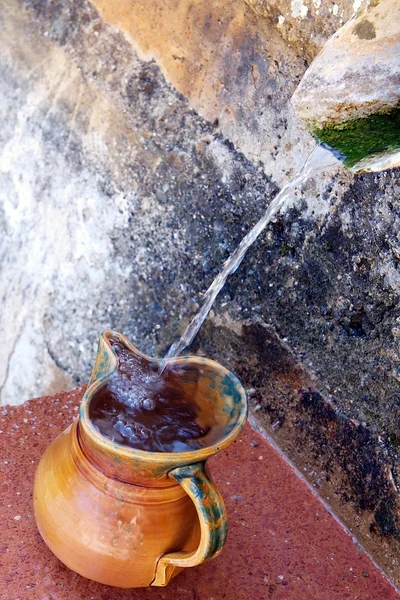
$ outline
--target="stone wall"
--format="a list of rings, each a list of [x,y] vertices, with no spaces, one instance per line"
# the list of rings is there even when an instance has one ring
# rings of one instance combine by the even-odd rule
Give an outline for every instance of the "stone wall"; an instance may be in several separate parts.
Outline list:
[[[1,402],[15,403],[88,380],[99,332],[111,327],[124,332],[142,351],[162,355],[199,307],[203,293],[227,257],[281,187],[299,168],[315,144],[294,115],[289,100],[309,62],[327,38],[358,5],[347,2],[213,2],[122,2],[23,1],[11,0],[1,6],[0,72],[2,128],[0,134],[1,253],[0,282],[3,299],[0,323],[3,339],[0,367]],[[396,579],[400,530],[398,521],[399,451],[399,335],[400,249],[398,241],[400,211],[398,171],[355,176],[341,168],[303,186],[248,254],[241,268],[231,277],[192,350],[206,354],[237,371],[250,391],[253,413],[385,569]]]

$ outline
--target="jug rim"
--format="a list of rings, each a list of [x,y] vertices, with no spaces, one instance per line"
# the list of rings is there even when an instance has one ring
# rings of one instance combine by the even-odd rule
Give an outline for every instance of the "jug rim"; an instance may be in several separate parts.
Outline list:
[[[109,341],[109,337],[116,337],[126,345],[130,350],[150,363],[161,365],[163,359],[152,358],[136,348],[125,335],[113,330],[108,330],[100,335],[99,348],[103,353],[107,353],[109,361],[110,368],[98,377],[92,378],[81,402],[79,417],[79,426],[103,454],[117,453],[122,461],[137,460],[141,462],[163,465],[169,464],[171,468],[205,460],[228,446],[238,437],[246,422],[248,409],[245,389],[237,376],[214,360],[204,357],[191,355],[167,359],[166,365],[179,365],[206,366],[223,377],[227,377],[235,392],[240,398],[237,417],[235,423],[228,433],[216,442],[196,450],[186,450],[178,452],[171,452],[149,451],[126,446],[112,440],[103,435],[93,423],[89,416],[90,401],[101,386],[105,384],[118,367],[118,361]]]

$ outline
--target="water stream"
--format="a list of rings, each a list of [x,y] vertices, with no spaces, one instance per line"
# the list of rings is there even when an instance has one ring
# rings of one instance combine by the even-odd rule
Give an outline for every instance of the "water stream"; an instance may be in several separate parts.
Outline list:
[[[183,389],[179,388],[172,368],[164,370],[170,359],[179,355],[193,340],[206,318],[229,275],[236,271],[249,248],[279,211],[294,189],[309,179],[340,164],[339,160],[330,152],[318,145],[306,161],[298,176],[286,184],[270,204],[262,217],[247,234],[227,260],[205,294],[202,307],[189,324],[180,339],[174,344],[161,362],[155,373],[142,357],[127,348],[116,338],[111,337],[109,341],[118,359],[118,368],[107,382],[97,391],[92,400],[90,418],[101,433],[117,443],[148,451],[159,452],[177,452],[196,449],[209,442],[207,435],[210,427],[203,429],[196,421],[197,410],[191,399],[184,399]],[[178,404],[176,401],[178,391]]]
[[[191,344],[210,311],[219,293],[224,286],[229,275],[233,274],[240,265],[247,251],[266,227],[277,214],[289,197],[292,191],[309,179],[340,165],[342,163],[331,152],[321,146],[317,146],[305,162],[298,175],[284,186],[270,204],[262,217],[246,235],[224,264],[222,269],[209,287],[204,296],[203,304],[198,312],[189,323],[179,340],[172,345],[162,361],[160,368],[160,374],[164,369],[168,360],[181,354],[185,348]]]

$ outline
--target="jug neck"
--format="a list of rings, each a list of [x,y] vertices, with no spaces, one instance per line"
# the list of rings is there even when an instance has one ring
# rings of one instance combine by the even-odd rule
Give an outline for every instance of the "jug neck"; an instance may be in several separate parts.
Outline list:
[[[126,483],[148,487],[170,487],[176,483],[168,477],[168,469],[164,465],[158,453],[142,452],[130,448],[129,457],[125,448],[101,436],[93,436],[91,432],[80,419],[77,424],[77,441],[82,452],[87,461],[107,477]],[[145,460],[140,454],[150,455]]]
[[[178,500],[186,495],[185,491],[172,477],[168,481],[169,485],[163,487],[151,485],[152,481],[145,482],[138,486],[136,482],[123,480],[119,477],[114,477],[106,464],[98,465],[93,462],[93,455],[90,459],[82,448],[81,437],[78,432],[79,428],[79,424],[76,420],[66,432],[70,437],[70,449],[74,463],[76,464],[81,474],[92,484],[103,492],[114,497],[118,500],[124,502],[130,502],[136,504],[156,504],[172,502]]]
[[[135,485],[147,487],[169,487],[176,484],[169,476],[170,471],[176,468],[204,461],[215,454],[223,448],[228,446],[239,433],[243,426],[245,417],[238,424],[236,430],[219,444],[208,446],[195,450],[175,453],[169,452],[151,452],[123,446],[105,437],[98,431],[90,420],[84,403],[77,425],[77,442],[83,454],[90,463],[110,478]]]

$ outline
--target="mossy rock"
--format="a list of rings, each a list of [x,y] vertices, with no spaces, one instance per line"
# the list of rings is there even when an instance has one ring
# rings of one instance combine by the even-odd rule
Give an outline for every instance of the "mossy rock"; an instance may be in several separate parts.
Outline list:
[[[367,158],[395,151],[400,149],[400,109],[396,108],[386,112],[344,122],[327,125],[326,127],[315,128],[311,131],[317,138],[342,156],[345,165],[350,168],[359,162]]]

